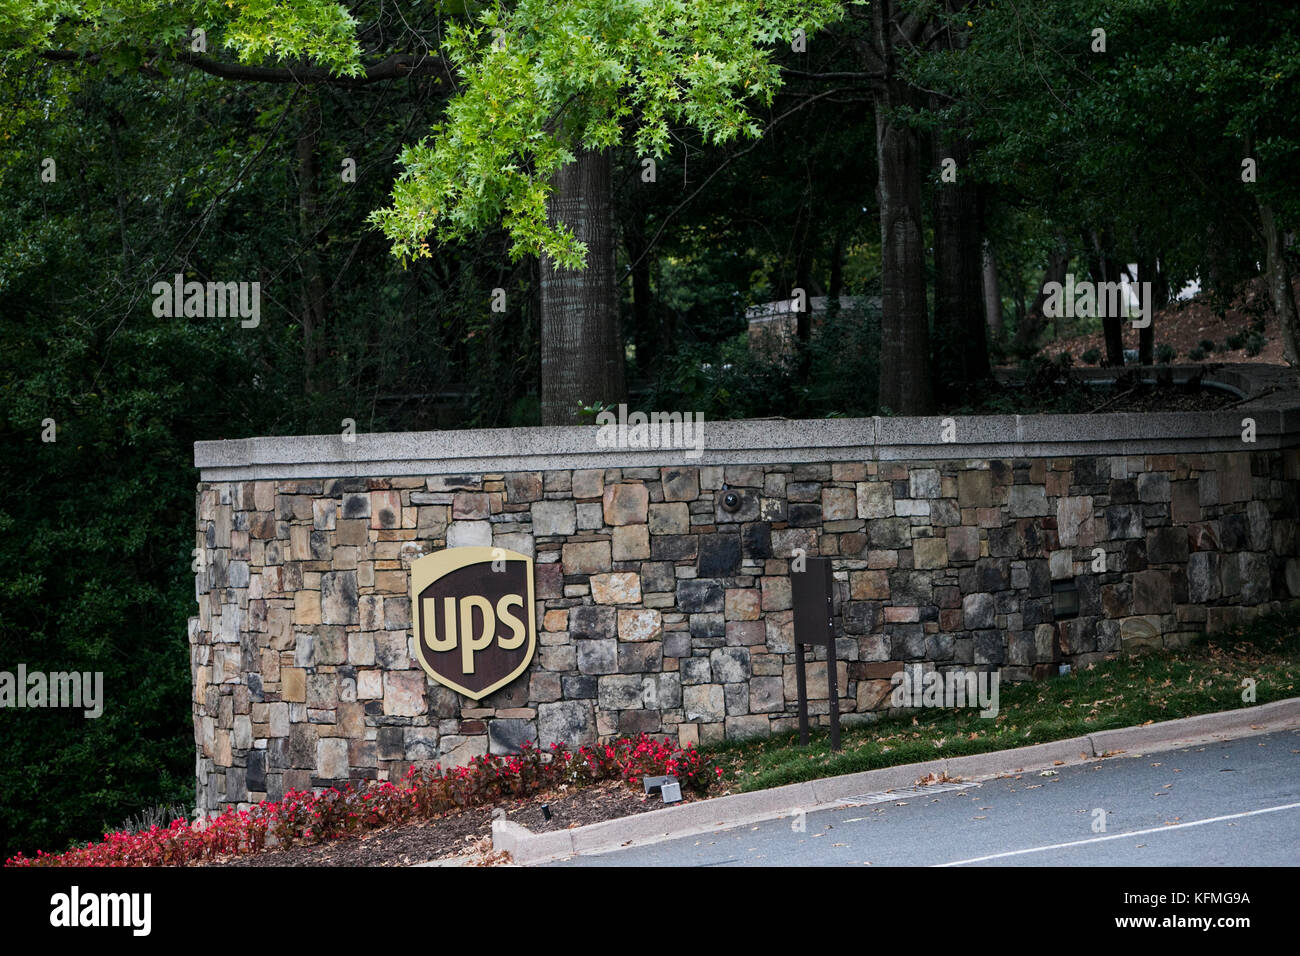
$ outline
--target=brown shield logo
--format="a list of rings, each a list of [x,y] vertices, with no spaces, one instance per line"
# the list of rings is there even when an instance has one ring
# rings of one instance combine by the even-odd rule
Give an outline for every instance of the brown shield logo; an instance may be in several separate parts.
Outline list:
[[[461,547],[442,550],[417,559],[411,566],[411,599],[417,657],[427,673],[436,681],[478,701],[523,674],[532,660],[536,645],[533,562],[527,555],[495,547]]]

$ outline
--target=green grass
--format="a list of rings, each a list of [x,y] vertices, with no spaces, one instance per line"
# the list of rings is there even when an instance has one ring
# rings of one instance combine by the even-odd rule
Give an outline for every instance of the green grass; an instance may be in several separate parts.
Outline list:
[[[1088,733],[1250,706],[1297,696],[1300,685],[1300,606],[1299,602],[1276,613],[1262,616],[1239,629],[1200,638],[1184,649],[1107,661],[1049,680],[1000,685],[1000,712],[996,718],[979,718],[977,709],[927,709],[883,718],[869,725],[844,730],[840,753],[830,753],[828,731],[814,732],[809,747],[799,747],[797,732],[747,741],[728,742],[708,748],[731,792],[751,791],[841,774],[947,757],[994,751],[1079,736]],[[1254,679],[1256,700],[1242,701],[1243,679]]]

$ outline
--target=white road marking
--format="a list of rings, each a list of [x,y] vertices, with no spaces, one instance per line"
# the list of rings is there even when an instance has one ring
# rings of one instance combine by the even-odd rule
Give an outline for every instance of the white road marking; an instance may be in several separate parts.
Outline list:
[[[1010,851],[985,856],[933,865],[938,867],[956,866],[1033,853],[1097,843],[1112,840],[1128,838],[1237,819],[1263,814],[1300,808],[1300,802],[1284,805],[1170,825],[1097,837],[1081,840]]]

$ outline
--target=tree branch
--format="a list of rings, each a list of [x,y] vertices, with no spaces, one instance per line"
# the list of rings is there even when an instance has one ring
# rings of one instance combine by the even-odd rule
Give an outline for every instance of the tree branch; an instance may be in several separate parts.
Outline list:
[[[424,76],[437,76],[446,80],[452,80],[452,72],[446,61],[440,57],[394,54],[365,68],[364,74],[358,77],[338,76],[323,67],[306,65],[282,67],[268,67],[259,65],[230,63],[183,51],[168,55],[153,51],[145,51],[146,58],[151,61],[169,58],[219,78],[252,82],[305,85],[318,84],[356,88],[388,80]],[[44,59],[57,62],[80,62],[92,65],[99,63],[102,57],[96,53],[83,54],[67,50],[48,50],[40,53]]]
[[[823,80],[861,80],[874,82],[885,79],[883,73],[875,72],[835,72],[815,73],[785,68],[783,72],[788,75],[802,79]]]

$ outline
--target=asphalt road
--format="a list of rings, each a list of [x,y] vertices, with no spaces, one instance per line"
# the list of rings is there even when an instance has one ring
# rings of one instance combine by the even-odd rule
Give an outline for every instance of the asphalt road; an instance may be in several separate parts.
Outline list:
[[[805,814],[798,832],[799,818],[790,816],[743,827],[561,861],[559,866],[939,866],[1300,866],[1300,730],[1254,736],[1144,756],[1115,757],[1060,769],[1045,776],[1034,772],[988,781],[966,790],[892,798],[883,803],[835,807]]]

